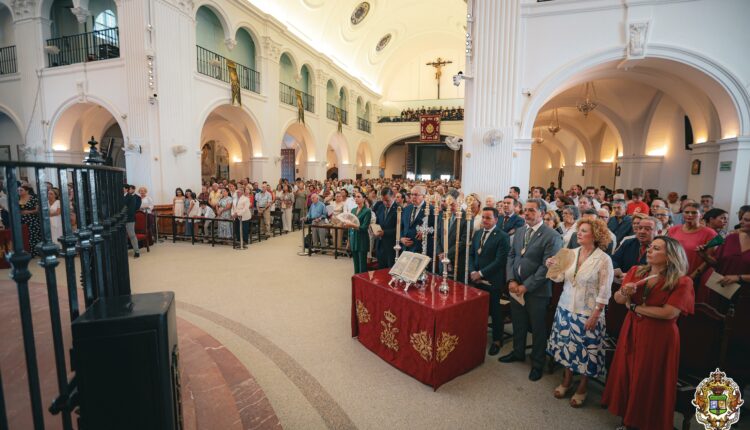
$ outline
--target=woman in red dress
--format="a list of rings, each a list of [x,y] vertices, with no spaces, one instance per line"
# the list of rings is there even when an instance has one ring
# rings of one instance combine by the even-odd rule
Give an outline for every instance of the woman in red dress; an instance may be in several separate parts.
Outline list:
[[[610,369],[602,401],[614,415],[622,416],[625,427],[646,430],[672,429],[680,349],[680,339],[676,320],[682,314],[692,314],[694,305],[694,292],[691,279],[685,275],[688,264],[684,250],[677,240],[659,235],[647,250],[647,265],[634,267],[625,275],[622,288],[614,294],[615,301],[626,306],[629,310],[620,333],[614,359]]]

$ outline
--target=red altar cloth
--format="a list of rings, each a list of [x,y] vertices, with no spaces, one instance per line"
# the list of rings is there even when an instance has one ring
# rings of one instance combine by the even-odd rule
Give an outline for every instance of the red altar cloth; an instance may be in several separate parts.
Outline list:
[[[428,274],[425,289],[410,287],[408,292],[389,286],[390,276],[387,269],[356,274],[352,278],[352,337],[357,337],[362,344],[393,366],[435,389],[454,378],[467,372],[483,363],[486,355],[489,294],[485,292],[458,282],[449,281],[450,291],[446,296],[438,292],[442,277]]]

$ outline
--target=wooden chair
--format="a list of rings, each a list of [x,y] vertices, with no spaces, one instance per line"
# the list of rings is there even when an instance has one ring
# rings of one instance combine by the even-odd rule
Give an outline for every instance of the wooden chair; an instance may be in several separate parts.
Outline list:
[[[301,209],[296,209],[295,207],[292,212],[292,231],[300,230],[301,226],[300,220],[301,216]]]
[[[277,209],[270,213],[272,218],[271,221],[271,234],[274,236],[283,234],[283,210]]]
[[[144,213],[136,210],[135,217],[135,231],[136,237],[140,246],[141,242],[145,242],[147,252],[150,252],[150,246],[152,238],[151,232],[148,223],[148,216]]]

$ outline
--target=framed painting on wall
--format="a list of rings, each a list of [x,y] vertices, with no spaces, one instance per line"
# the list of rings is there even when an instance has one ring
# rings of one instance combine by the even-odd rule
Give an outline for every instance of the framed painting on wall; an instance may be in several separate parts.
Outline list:
[[[692,162],[691,167],[691,174],[694,175],[699,175],[701,171],[701,159],[697,159]]]
[[[11,161],[11,146],[9,145],[4,145],[0,146],[0,161]]]

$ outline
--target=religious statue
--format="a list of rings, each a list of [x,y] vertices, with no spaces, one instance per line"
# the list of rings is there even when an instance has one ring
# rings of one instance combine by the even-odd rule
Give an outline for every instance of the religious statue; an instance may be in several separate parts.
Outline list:
[[[442,74],[442,68],[448,64],[452,64],[452,61],[448,60],[445,60],[439,57],[434,61],[425,64],[433,67],[436,69],[435,74],[435,78],[437,82],[437,99],[440,99],[440,81]]]
[[[304,106],[302,98],[302,92],[299,90],[295,90],[296,96],[296,102],[298,110],[298,122],[305,123],[304,114]]]
[[[337,124],[337,131],[340,133],[342,133],[342,113],[340,108],[338,107],[336,107],[335,112],[336,112]]]
[[[239,80],[235,62],[231,60],[227,59],[227,66],[229,73],[231,89],[231,102],[232,106],[241,106],[241,96]]]

